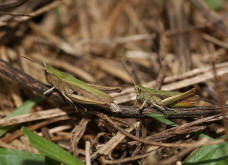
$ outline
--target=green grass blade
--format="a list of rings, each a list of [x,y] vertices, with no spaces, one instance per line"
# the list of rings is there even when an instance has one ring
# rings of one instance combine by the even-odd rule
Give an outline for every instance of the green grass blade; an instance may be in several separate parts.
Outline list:
[[[30,99],[24,102],[20,107],[16,108],[13,112],[6,116],[8,117],[12,117],[24,114],[30,113],[31,108],[39,102],[43,100],[45,97],[46,96],[37,96],[35,97]]]
[[[16,116],[30,113],[31,110],[33,106],[37,104],[37,103],[41,101],[46,97],[42,96],[39,96],[35,97],[24,102],[21,106],[17,108],[5,117],[12,117]],[[0,128],[0,136],[4,135],[6,132],[16,127],[14,126],[16,125],[9,125],[11,126],[1,127]]]
[[[145,115],[150,117],[160,122],[168,125],[176,127],[174,126],[178,126],[179,125],[165,118],[165,116],[161,114],[153,113],[147,113],[149,114],[145,114]]]
[[[0,164],[3,165],[29,165],[27,164],[36,165],[45,165],[45,157],[41,155],[37,154],[35,154],[28,152],[14,150],[2,148],[0,148]]]
[[[46,68],[49,72],[55,75],[60,79],[72,85],[76,86],[89,92],[93,94],[98,97],[105,98],[103,99],[108,99],[111,97],[108,94],[91,86],[84,82],[75,78],[75,77],[60,71],[56,69],[49,65],[47,65]]]
[[[201,147],[195,152],[185,161],[184,161],[183,165],[227,165],[228,163],[228,143],[226,142],[222,143],[213,145],[205,146]],[[215,140],[209,137],[207,137],[211,140]]]
[[[83,165],[83,163],[79,160],[63,149],[57,145],[37,135],[28,129],[24,127],[23,126],[22,130],[25,135],[28,139],[31,145],[35,147],[40,153],[50,158],[63,163],[67,165]]]

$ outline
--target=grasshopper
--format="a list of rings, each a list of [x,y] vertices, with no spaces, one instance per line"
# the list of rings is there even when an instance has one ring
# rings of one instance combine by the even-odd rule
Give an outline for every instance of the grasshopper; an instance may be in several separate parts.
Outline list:
[[[105,108],[109,108],[114,112],[120,112],[120,109],[118,105],[114,103],[114,101],[112,97],[106,93],[74,77],[58,70],[53,67],[49,65],[45,65],[45,76],[49,84],[51,84],[53,87],[48,90],[43,94],[47,94],[56,89],[63,95],[65,99],[74,105],[74,102],[78,103],[94,105],[100,106]]]
[[[135,89],[137,96],[137,100],[143,101],[143,103],[139,109],[143,109],[146,104],[149,104],[153,106],[159,110],[163,111],[165,110],[169,110],[170,107],[189,107],[194,106],[196,100],[198,100],[198,95],[195,95],[196,88],[193,88],[183,93],[175,91],[170,91],[158,90],[150,88],[147,88],[140,85],[135,85]]]
[[[136,95],[137,95],[136,100],[142,101],[143,102],[139,109],[140,110],[141,110],[148,104],[156,108],[161,111],[170,110],[170,107],[189,107],[194,106],[194,102],[199,99],[197,95],[195,95],[196,88],[190,89],[190,90],[183,93],[175,91],[170,91],[158,90],[141,86],[142,85],[137,85],[133,78],[132,80],[133,84],[134,84]],[[130,73],[124,61],[122,61],[123,66],[128,73]],[[136,77],[137,79],[137,75],[135,75]]]
[[[120,88],[112,87],[106,87],[100,86],[92,85],[86,83],[76,78],[75,77],[63,72],[56,69],[50,65],[48,65],[44,62],[43,61],[44,67],[45,77],[47,81],[52,87],[42,94],[47,95],[51,93],[56,89],[60,92],[63,97],[73,105],[77,109],[74,102],[79,103],[85,104],[96,105],[102,107],[106,109],[110,109],[113,112],[119,112],[121,111],[120,107],[116,104],[114,102],[113,98],[108,94],[98,89],[104,89],[105,91],[112,90],[117,90]]]

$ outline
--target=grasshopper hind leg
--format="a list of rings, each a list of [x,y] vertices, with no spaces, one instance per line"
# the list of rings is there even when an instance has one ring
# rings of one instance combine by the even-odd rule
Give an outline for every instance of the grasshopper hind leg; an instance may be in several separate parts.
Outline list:
[[[154,107],[158,110],[164,114],[172,112],[170,113],[175,112],[176,112],[176,110],[172,108],[167,107],[163,107],[157,104],[153,104]]]
[[[167,110],[163,107],[157,104],[153,103],[152,105],[157,109],[162,112],[166,111]]]

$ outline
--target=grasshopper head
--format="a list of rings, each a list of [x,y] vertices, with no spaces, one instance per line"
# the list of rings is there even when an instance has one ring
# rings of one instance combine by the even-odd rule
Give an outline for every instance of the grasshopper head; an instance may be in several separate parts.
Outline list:
[[[46,79],[49,84],[53,85],[53,77],[52,79],[53,76],[48,70],[44,69],[44,74]]]
[[[136,95],[136,100],[142,100],[143,96],[142,95],[142,91],[140,87],[136,85],[135,86],[135,90],[137,97]]]
[[[47,81],[49,81],[49,77],[51,73],[45,68],[47,67],[44,67],[44,74]]]

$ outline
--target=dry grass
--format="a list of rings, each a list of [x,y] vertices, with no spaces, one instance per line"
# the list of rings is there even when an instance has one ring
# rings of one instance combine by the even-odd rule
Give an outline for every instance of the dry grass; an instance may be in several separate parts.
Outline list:
[[[0,61],[0,126],[4,126],[17,123],[23,123],[28,127],[55,142],[83,161],[91,161],[94,165],[97,161],[106,164],[116,164],[122,162],[126,164],[137,164],[137,160],[141,159],[143,163],[148,164],[159,162],[169,164],[182,160],[195,148],[206,143],[196,138],[193,132],[203,132],[210,136],[217,137],[225,134],[222,118],[219,109],[226,110],[227,106],[223,107],[227,103],[228,93],[227,82],[228,64],[227,50],[228,46],[227,42],[228,26],[224,16],[228,9],[227,2],[218,13],[206,7],[202,0],[192,0],[188,1],[176,0],[170,0],[160,5],[154,1],[142,0],[122,0],[118,1],[112,0],[105,1],[99,0],[88,1],[72,0],[57,0],[49,3],[42,0],[34,2],[29,0],[13,9],[1,10],[2,6],[0,4],[0,58],[8,63],[7,65]],[[136,73],[140,83],[147,87],[160,88],[166,90],[176,90],[185,91],[193,87],[197,88],[197,93],[201,98],[197,106],[191,109],[177,110],[178,114],[173,121],[181,125],[172,129],[149,118],[138,118],[134,116],[128,118],[120,116],[104,115],[102,109],[98,107],[87,107],[87,112],[74,112],[69,104],[63,102],[57,94],[33,108],[33,114],[8,119],[5,116],[28,99],[42,92],[46,87],[39,83],[47,83],[43,71],[43,67],[21,57],[27,57],[42,64],[44,60],[55,67],[69,73],[82,80],[92,84],[121,87],[123,91],[111,93],[116,103],[130,107],[123,107],[136,113],[137,108],[132,80],[133,75],[129,75],[121,64],[122,59],[126,59],[132,63],[128,68]],[[0,146],[7,148],[34,151],[23,142],[23,136],[19,129],[10,132],[0,138]],[[31,79],[30,83],[25,83],[24,77],[13,70],[9,71],[11,66],[40,81],[36,83]],[[212,69],[211,61],[215,63],[216,69]],[[217,103],[224,108],[214,107]],[[214,48],[212,52],[209,48],[212,44]],[[213,81],[216,73],[217,81]],[[213,61],[210,55],[214,54]],[[176,149],[178,144],[181,150]],[[190,148],[186,145],[194,145]],[[61,100],[58,104],[56,100]],[[218,77],[220,85],[218,86]]]

